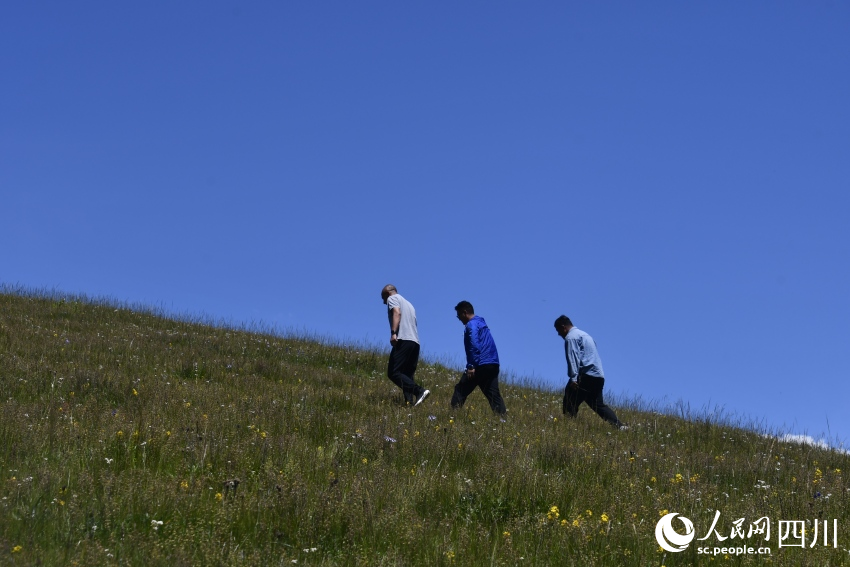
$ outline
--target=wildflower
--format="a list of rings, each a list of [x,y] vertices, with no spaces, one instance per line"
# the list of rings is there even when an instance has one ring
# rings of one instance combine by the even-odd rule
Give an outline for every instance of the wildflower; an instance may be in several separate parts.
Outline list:
[[[568,522],[566,519],[562,519],[560,523],[561,526],[567,526]]]
[[[222,501],[223,499],[223,495],[220,493],[216,493],[215,495],[215,499],[218,501]]]
[[[385,436],[385,441],[391,443],[395,443],[398,441],[394,438],[389,436]]]
[[[134,387],[132,391],[134,396],[138,396],[138,392]]]
[[[609,520],[608,514],[604,513],[600,516],[600,521],[603,523],[607,523]]]
[[[428,418],[429,421],[436,421],[437,417],[434,415],[429,415]]]
[[[180,485],[181,489],[187,490],[189,488],[189,484],[187,480],[182,480]]]
[[[364,465],[368,464],[368,459],[364,457],[361,461]]]
[[[163,522],[154,519],[154,520],[151,521],[151,525],[154,531],[158,530],[159,527],[163,525]]]
[[[557,506],[553,505],[547,514],[547,519],[551,521],[557,520],[560,516],[559,509]]]
[[[22,547],[21,545],[17,545],[12,548],[12,553],[16,553],[21,552],[23,548]]]
[[[577,518],[573,520],[572,525],[574,527],[579,527],[580,525],[580,518]]]
[[[452,551],[450,550],[446,552],[445,551],[445,555],[450,561],[454,559],[455,555],[456,554]]]
[[[593,512],[589,509],[585,511],[585,514],[589,517],[591,517],[593,514]]]
[[[511,535],[509,531],[504,531],[502,535],[506,538],[509,538]]]
[[[659,516],[663,516],[662,517],[668,514],[670,512],[666,509],[662,509],[664,510],[659,511]]]
[[[116,434],[119,439],[122,438],[123,438],[124,434],[122,430],[119,430]]]

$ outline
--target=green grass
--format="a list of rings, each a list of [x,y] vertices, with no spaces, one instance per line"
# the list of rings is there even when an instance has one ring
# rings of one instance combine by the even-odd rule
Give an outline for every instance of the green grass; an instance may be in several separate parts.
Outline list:
[[[575,421],[560,416],[561,393],[527,385],[502,384],[509,415],[504,422],[492,414],[480,391],[473,394],[463,411],[453,412],[448,404],[458,372],[438,364],[421,364],[416,380],[433,391],[422,407],[403,407],[400,392],[385,378],[386,354],[367,347],[338,345],[165,318],[149,310],[8,288],[0,296],[0,565],[709,565],[848,565],[850,457],[840,452],[782,442],[746,427],[706,418],[681,418],[630,401],[616,405],[619,417],[633,426],[629,432],[614,431],[585,406]],[[735,519],[771,518],[770,556],[698,556],[695,542],[683,553],[661,552],[653,532],[665,509],[691,518],[701,538],[719,509],[718,531],[728,537]],[[778,521],[838,519],[838,547],[778,548]],[[225,487],[230,479],[240,480],[236,490]]]

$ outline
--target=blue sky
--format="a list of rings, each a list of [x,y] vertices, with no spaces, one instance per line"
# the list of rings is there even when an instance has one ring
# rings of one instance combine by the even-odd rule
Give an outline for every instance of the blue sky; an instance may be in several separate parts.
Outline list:
[[[665,404],[681,400],[694,411],[719,409],[780,431],[848,441],[850,236],[845,218],[850,207],[850,6],[842,2],[669,2],[451,2],[411,3],[295,2],[5,3],[0,9],[0,282],[149,304],[237,323],[257,322],[352,342],[383,343],[389,338],[380,287],[391,282],[416,306],[424,354],[434,360],[461,361],[463,333],[452,308],[461,298],[471,301],[492,329],[505,370],[560,389],[567,379],[562,343],[551,323],[563,312],[597,340],[607,376],[606,391]]]

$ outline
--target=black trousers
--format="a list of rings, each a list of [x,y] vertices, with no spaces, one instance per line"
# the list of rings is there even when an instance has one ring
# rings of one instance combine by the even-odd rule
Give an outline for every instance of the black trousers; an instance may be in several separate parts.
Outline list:
[[[575,389],[570,387],[569,382],[565,390],[563,405],[563,413],[572,417],[576,417],[580,405],[583,401],[600,416],[606,421],[618,427],[622,425],[613,410],[604,403],[603,397],[604,377],[579,376],[577,383],[579,388]]]
[[[459,408],[463,406],[468,396],[473,392],[476,387],[480,388],[488,401],[492,410],[496,413],[502,415],[506,414],[506,407],[500,392],[498,383],[499,365],[495,364],[482,365],[475,369],[474,377],[470,377],[466,372],[462,375],[460,381],[456,384],[451,402],[452,408]]]
[[[389,357],[387,374],[388,378],[402,390],[406,401],[414,404],[425,389],[415,383],[413,378],[417,367],[420,350],[420,346],[417,342],[408,340],[398,340],[393,347]]]

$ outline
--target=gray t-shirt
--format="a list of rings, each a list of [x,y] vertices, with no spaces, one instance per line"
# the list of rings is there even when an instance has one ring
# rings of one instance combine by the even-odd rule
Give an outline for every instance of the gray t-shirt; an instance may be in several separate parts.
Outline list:
[[[410,340],[419,343],[415,309],[412,304],[405,299],[397,293],[387,297],[388,315],[391,326],[393,322],[393,308],[400,308],[400,320],[398,332],[398,340]]]

